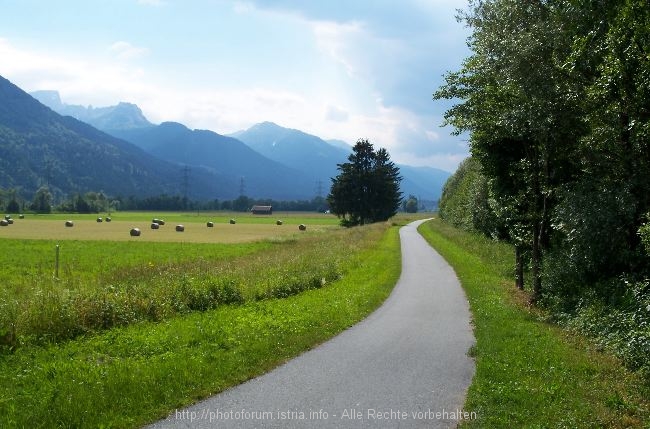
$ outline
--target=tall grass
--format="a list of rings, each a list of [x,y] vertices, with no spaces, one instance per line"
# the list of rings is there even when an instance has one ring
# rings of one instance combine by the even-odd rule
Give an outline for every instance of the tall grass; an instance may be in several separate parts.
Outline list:
[[[223,246],[221,252],[207,252],[197,257],[196,251],[173,260],[158,256],[161,251],[156,247],[156,254],[143,258],[140,253],[135,263],[125,262],[129,258],[112,260],[110,268],[77,277],[65,275],[69,279],[62,283],[43,277],[45,281],[33,283],[23,290],[7,287],[0,292],[0,340],[6,350],[28,343],[58,342],[91,332],[143,321],[158,321],[193,311],[205,311],[226,304],[237,304],[274,298],[284,298],[309,289],[319,288],[340,278],[345,273],[347,257],[363,250],[364,243],[374,242],[368,237],[381,233],[375,228],[356,228],[306,236],[302,238],[236,246],[231,250]],[[98,247],[117,249],[117,243],[104,244]],[[147,253],[150,247],[144,246],[140,249]],[[196,248],[207,250],[205,245]]]
[[[341,278],[318,288],[280,299],[256,298],[259,292],[272,289],[258,283],[239,290],[249,300],[240,305],[222,305],[212,310],[191,312],[154,323],[145,321],[94,333],[56,344],[26,344],[11,354],[0,355],[0,427],[108,427],[127,428],[136,427],[166,416],[175,409],[253,377],[320,343],[362,319],[387,297],[398,278],[401,264],[397,228],[389,228],[385,225],[373,225],[344,231],[332,237],[314,237],[312,242],[304,241],[283,243],[277,255],[266,252],[239,259],[243,265],[239,270],[254,269],[253,279],[266,272],[263,267],[280,270],[269,274],[265,280],[282,271],[277,262],[298,264],[307,272],[313,265],[293,252],[307,252],[317,266],[329,260],[337,261]]]

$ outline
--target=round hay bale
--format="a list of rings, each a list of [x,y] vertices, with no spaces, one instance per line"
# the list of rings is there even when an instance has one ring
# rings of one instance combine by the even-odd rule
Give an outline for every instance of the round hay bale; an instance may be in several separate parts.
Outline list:
[[[163,219],[159,219],[157,223],[162,226],[165,225],[165,221]]]
[[[2,219],[1,221],[0,219],[0,226],[8,226],[9,224],[9,223],[6,219]]]
[[[157,218],[153,218],[151,222],[154,223],[158,224],[160,221],[161,220]]]
[[[307,227],[305,226],[307,225],[301,224],[299,226],[299,230],[304,231],[305,231]]]
[[[68,219],[65,223],[65,226],[68,227],[73,227],[74,225],[73,221],[69,220]]]
[[[98,217],[96,220],[97,223],[99,223],[103,222],[103,218],[102,217]]]
[[[19,217],[19,219],[24,219],[25,215],[24,217],[24,214],[20,214]]]
[[[7,220],[11,218],[11,215],[5,215],[5,220]]]
[[[175,230],[178,232],[183,232],[185,229],[184,225],[180,224],[181,225],[176,225]]]
[[[276,223],[276,225],[282,225],[283,223],[283,221],[281,220],[277,220]]]
[[[105,221],[107,222],[111,222],[112,218],[111,220],[111,217],[106,217]]]
[[[152,230],[153,229],[159,229],[160,227],[158,223],[154,223],[152,222],[150,226]]]
[[[138,228],[131,228],[130,232],[130,236],[137,237],[141,235],[141,230]]]
[[[211,227],[210,228],[214,227],[214,222],[210,221],[207,222],[207,227]]]
[[[7,224],[13,224],[14,222],[15,221],[11,218],[5,220],[9,223]]]
[[[233,225],[236,224],[236,220],[234,219],[230,219],[229,223]]]

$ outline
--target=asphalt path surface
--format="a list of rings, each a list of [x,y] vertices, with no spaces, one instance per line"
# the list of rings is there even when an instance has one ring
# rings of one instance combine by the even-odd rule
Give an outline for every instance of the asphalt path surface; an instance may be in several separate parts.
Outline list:
[[[474,342],[467,300],[452,269],[426,242],[417,231],[420,220],[401,228],[402,274],[392,293],[382,306],[363,321],[327,342],[266,374],[216,395],[185,409],[173,411],[167,419],[153,424],[152,428],[363,428],[371,427],[400,428],[420,427],[433,428],[455,427],[458,419],[472,417],[463,410],[464,396],[474,374],[474,363],[466,354]]]

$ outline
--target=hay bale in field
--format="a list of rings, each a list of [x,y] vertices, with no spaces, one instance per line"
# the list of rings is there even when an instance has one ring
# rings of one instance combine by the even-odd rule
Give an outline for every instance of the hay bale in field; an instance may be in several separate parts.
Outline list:
[[[111,217],[106,217],[105,221],[107,222],[111,222],[112,218],[111,220]]]
[[[0,226],[8,226],[9,224],[9,223],[6,219],[2,219],[1,221],[0,219]]]
[[[5,215],[5,220],[7,220],[11,218],[11,215]]]
[[[307,227],[305,226],[307,225],[301,224],[299,226],[299,230],[304,231],[305,231]]]
[[[180,224],[178,225],[176,225],[175,230],[178,232],[183,232],[185,229],[184,225]]]
[[[207,227],[211,227],[210,228],[214,227],[214,222],[210,221],[207,222]]]
[[[24,217],[24,214],[20,214],[19,217],[19,219],[24,219],[25,215]]]
[[[152,222],[150,226],[152,230],[153,229],[159,229],[160,227],[158,223],[156,223]]]
[[[236,220],[234,219],[230,219],[229,223],[233,225],[236,224]]]
[[[136,237],[141,235],[141,231],[140,229],[136,227],[137,228],[131,228],[130,232],[130,236],[132,236]]]
[[[283,221],[281,220],[277,220],[276,223],[276,225],[283,225]]]
[[[68,227],[73,227],[74,225],[73,221],[69,220],[68,219],[65,223],[65,226]]]
[[[9,223],[7,224],[13,224],[14,222],[15,221],[11,218],[5,220]]]
[[[101,223],[103,222],[103,218],[102,217],[98,217],[96,220],[97,223]]]

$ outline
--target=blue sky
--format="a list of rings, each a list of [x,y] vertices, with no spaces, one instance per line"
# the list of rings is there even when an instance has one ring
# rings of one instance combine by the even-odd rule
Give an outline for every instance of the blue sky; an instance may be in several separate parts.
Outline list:
[[[449,104],[431,99],[445,72],[458,69],[468,52],[465,42],[468,31],[454,19],[456,9],[465,7],[465,0],[260,0],[254,1],[182,0],[0,0],[0,74],[25,90],[58,89],[64,102],[101,107],[124,101],[138,104],[152,122],[178,121],[192,128],[209,129],[224,135],[267,120],[329,139],[340,139],[353,144],[358,138],[367,138],[378,147],[386,147],[396,162],[430,166],[452,171],[467,154],[466,137],[451,137],[449,128],[441,128],[442,116]]]

